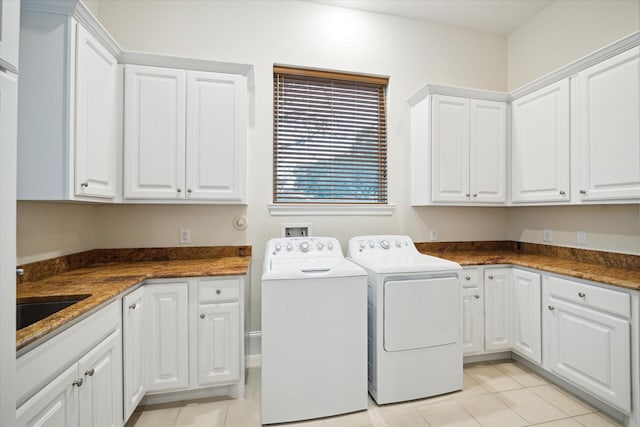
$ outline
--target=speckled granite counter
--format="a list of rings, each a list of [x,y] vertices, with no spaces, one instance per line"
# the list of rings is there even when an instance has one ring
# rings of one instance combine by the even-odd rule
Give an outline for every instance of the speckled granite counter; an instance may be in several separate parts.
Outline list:
[[[247,274],[251,259],[251,247],[226,247],[215,250],[208,248],[168,248],[112,250],[96,250],[40,262],[19,266],[25,269],[25,274],[17,287],[17,302],[22,303],[47,300],[52,301],[68,300],[80,296],[88,296],[83,300],[23,329],[18,330],[16,334],[16,345],[19,350],[53,333],[57,332],[93,310],[141,284],[147,279],[239,275]]]
[[[640,290],[640,256],[577,249],[543,245],[512,242],[445,242],[441,243],[415,243],[418,250],[423,253],[454,261],[463,266],[476,265],[491,265],[506,264],[530,268],[636,290]]]

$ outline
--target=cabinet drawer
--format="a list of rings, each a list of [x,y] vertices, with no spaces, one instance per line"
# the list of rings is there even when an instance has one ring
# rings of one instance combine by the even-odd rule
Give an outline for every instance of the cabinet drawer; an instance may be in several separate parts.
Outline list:
[[[480,273],[480,268],[464,268],[461,274],[461,279],[462,287],[465,288],[477,287],[479,283]]]
[[[551,297],[594,308],[620,316],[627,317],[631,317],[630,295],[624,292],[607,289],[567,280],[554,277],[546,277],[544,282],[548,293]]]
[[[213,302],[238,300],[240,292],[240,279],[236,278],[232,279],[203,279],[198,282],[198,299],[199,303],[204,303]]]

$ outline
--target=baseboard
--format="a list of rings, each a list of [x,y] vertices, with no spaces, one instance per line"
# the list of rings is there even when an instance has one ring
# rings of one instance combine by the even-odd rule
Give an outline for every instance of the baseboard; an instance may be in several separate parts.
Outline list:
[[[465,356],[463,358],[463,364],[469,364],[474,363],[491,361],[507,359],[511,359],[512,351],[504,351],[502,352],[491,353]]]

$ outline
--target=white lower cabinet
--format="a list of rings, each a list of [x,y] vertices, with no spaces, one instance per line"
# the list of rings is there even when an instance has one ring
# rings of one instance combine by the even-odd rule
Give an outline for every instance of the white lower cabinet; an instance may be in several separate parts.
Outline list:
[[[144,291],[144,287],[140,287],[127,295],[123,298],[122,310],[123,314],[123,371],[124,393],[124,420],[126,421],[131,415],[146,393],[145,372],[146,374],[144,316],[145,312]]]
[[[578,282],[554,277],[545,277],[543,291],[544,356],[545,368],[550,371],[614,407],[628,414],[631,410],[631,388],[630,307],[630,294]]]
[[[180,282],[171,282],[145,285],[145,292],[146,312],[145,316],[146,368],[146,388],[148,392],[179,390],[186,388],[189,384],[188,348],[189,344],[188,312],[188,280]]]
[[[239,302],[199,305],[198,340],[198,383],[200,386],[238,380],[240,365],[240,342]]]
[[[158,401],[176,400],[167,396],[166,392],[197,392],[202,389],[221,386],[229,386],[227,393],[242,399],[244,392],[244,327],[243,278],[236,276],[226,277],[214,277],[192,278],[178,282],[170,279],[152,280],[143,286],[145,307],[144,324],[145,347],[144,366],[146,373],[146,393],[154,394]],[[195,397],[207,397],[206,391]]]
[[[479,277],[479,269],[475,268],[465,268],[462,277],[462,308],[463,352],[465,355],[482,353],[484,349],[484,289],[482,281]]]
[[[510,323],[511,306],[510,302],[511,286],[511,268],[487,268],[484,272],[485,312],[485,350],[490,351],[507,350],[511,348],[510,329]]]
[[[120,302],[117,301],[20,357],[16,361],[17,394],[18,404],[16,416],[18,426],[85,427],[108,427],[123,426],[122,365],[122,347]]]
[[[539,274],[523,270],[513,269],[512,285],[511,290],[512,311],[511,320],[511,338],[513,351],[540,365],[542,361],[541,351],[542,349],[541,332],[541,314],[540,310],[541,298],[541,278]]]
[[[464,356],[504,351],[512,351],[525,357],[538,364],[541,362],[540,277],[537,273],[508,267],[465,267],[462,275],[463,313],[462,323]]]

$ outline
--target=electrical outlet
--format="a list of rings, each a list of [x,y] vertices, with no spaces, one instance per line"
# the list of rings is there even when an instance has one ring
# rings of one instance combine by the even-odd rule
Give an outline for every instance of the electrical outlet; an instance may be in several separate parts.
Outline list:
[[[182,244],[186,244],[191,243],[190,234],[190,229],[185,228],[181,228],[179,231],[179,243]]]
[[[578,231],[577,234],[577,244],[586,245],[587,243],[587,233],[584,231]]]
[[[436,228],[431,228],[430,231],[430,240],[433,241],[437,241],[438,239],[438,229]]]
[[[307,237],[311,236],[312,227],[312,223],[281,223],[281,237]]]
[[[543,236],[543,241],[548,242],[552,242],[552,230],[548,229],[544,229]]]

